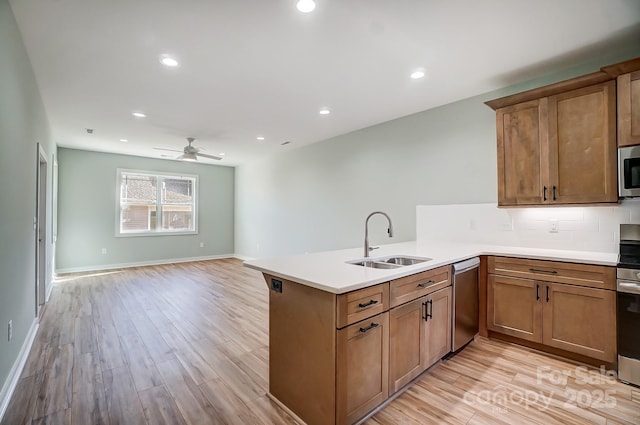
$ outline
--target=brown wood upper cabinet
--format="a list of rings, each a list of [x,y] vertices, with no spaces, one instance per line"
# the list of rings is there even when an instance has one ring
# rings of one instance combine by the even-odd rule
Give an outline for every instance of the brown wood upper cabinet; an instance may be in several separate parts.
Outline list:
[[[640,71],[637,71],[617,76],[618,110],[618,143],[620,147],[638,145],[640,145]]]
[[[617,188],[616,111],[616,81],[610,80],[581,87],[577,84],[571,85],[556,85],[566,90],[555,94],[550,86],[486,103],[496,110],[498,167],[498,205],[503,206],[609,203],[618,201]],[[598,73],[588,79],[581,79],[582,84],[609,78],[603,73]],[[536,93],[550,93],[546,96],[531,99]],[[580,87],[567,91],[566,87]]]
[[[610,77],[617,79],[617,100],[618,146],[621,147],[640,145],[640,57],[603,67],[601,70]]]

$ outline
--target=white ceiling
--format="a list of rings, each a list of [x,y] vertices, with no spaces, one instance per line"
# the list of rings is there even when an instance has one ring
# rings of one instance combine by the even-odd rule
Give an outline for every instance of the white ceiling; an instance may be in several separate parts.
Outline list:
[[[210,154],[227,153],[222,161],[201,161],[225,165],[236,165],[512,84],[591,59],[620,43],[640,42],[640,0],[318,0],[315,12],[306,15],[296,10],[294,0],[10,0],[31,60],[56,142],[61,146],[154,157],[167,154],[152,147],[182,149],[187,136],[197,137],[196,144]],[[180,67],[172,69],[160,65],[159,56],[168,52],[179,59]],[[410,80],[409,73],[422,66],[428,75],[420,80]],[[147,119],[134,119],[131,111],[145,111]],[[328,107],[334,112],[326,117],[318,114],[320,107]],[[255,139],[260,134],[266,138],[261,143]],[[91,136],[85,128],[95,129]]]

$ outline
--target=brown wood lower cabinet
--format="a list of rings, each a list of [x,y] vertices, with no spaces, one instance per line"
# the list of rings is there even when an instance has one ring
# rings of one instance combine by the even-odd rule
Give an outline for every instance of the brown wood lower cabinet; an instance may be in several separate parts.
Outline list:
[[[487,291],[487,328],[492,331],[595,359],[611,363],[616,362],[616,313],[615,268],[534,260],[513,259],[502,257],[490,257]],[[526,274],[532,278],[512,277]]]
[[[342,294],[334,294],[299,283],[264,274],[269,290],[269,395],[309,425],[352,425],[387,400],[389,395],[397,391],[451,350],[451,336],[452,292],[449,265]]]
[[[389,394],[396,392],[451,351],[451,338],[452,290],[450,286],[390,310],[389,379]]]
[[[542,305],[539,301],[540,285],[533,280],[508,277],[496,275],[489,275],[487,291],[487,329],[534,342],[542,342]]]
[[[389,394],[388,380],[389,326],[389,313],[385,312],[337,331],[337,378],[336,405],[337,411],[336,420],[337,424],[352,424],[386,400]]]
[[[552,283],[545,283],[545,301],[543,305],[543,344],[562,349],[605,361],[612,362],[616,360],[616,293],[612,291]]]

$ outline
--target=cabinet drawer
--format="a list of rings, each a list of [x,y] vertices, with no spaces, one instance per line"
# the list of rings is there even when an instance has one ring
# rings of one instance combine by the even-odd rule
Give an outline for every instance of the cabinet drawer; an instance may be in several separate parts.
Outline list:
[[[616,290],[616,267],[550,261],[491,256],[488,260],[488,273],[492,274],[545,281],[549,281],[581,286],[612,290]]]
[[[390,300],[391,308],[413,300],[422,296],[433,292],[451,284],[450,276],[451,274],[451,266],[445,266],[419,273],[391,281],[390,284]]]
[[[337,316],[336,318],[337,328],[341,328],[385,311],[389,309],[389,283],[384,283],[343,294],[337,296]]]

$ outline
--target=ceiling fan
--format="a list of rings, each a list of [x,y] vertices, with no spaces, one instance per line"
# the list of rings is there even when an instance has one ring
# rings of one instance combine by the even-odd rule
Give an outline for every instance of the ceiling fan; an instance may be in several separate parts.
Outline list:
[[[175,159],[181,160],[190,161],[197,161],[197,157],[202,157],[217,160],[221,160],[222,158],[217,156],[206,154],[200,152],[202,149],[191,145],[194,142],[195,138],[191,137],[187,137],[188,145],[184,147],[182,151],[173,149],[159,148],[155,147],[152,149],[161,150],[175,152],[182,152],[182,154]]]

